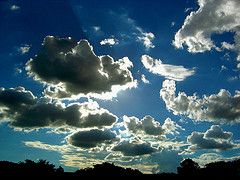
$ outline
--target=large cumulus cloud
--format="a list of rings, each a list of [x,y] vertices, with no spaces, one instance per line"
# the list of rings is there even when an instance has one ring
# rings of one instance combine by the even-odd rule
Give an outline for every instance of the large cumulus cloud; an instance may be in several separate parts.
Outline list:
[[[117,117],[105,109],[99,108],[99,106],[96,102],[92,101],[81,103],[71,103],[67,105],[59,101],[53,101],[48,98],[37,98],[30,92],[21,87],[7,89],[1,88],[0,91],[0,115],[4,121],[9,121],[11,126],[21,128],[28,128],[32,129],[37,128],[47,128],[62,127],[85,128],[99,128],[110,127],[117,121]]]
[[[136,86],[136,81],[134,81],[131,73],[128,68],[133,66],[132,62],[126,57],[114,62],[113,58],[107,55],[101,56],[95,55],[92,47],[87,40],[81,40],[78,42],[72,38],[62,38],[51,36],[46,36],[42,45],[44,52],[38,54],[26,63],[26,69],[33,78],[48,85],[48,87],[44,92],[45,95],[56,98],[67,98],[79,95],[84,96],[89,95],[101,97],[104,93],[108,93],[109,98],[115,95],[119,90],[129,88]],[[114,91],[115,94],[109,94]]]
[[[183,48],[184,44],[188,46],[188,51],[194,53],[202,52],[212,50],[210,49],[215,49],[219,51],[222,49],[230,49],[236,51],[238,54],[237,60],[240,61],[240,49],[239,47],[240,43],[239,39],[240,35],[240,28],[239,30],[240,22],[240,2],[237,0],[198,0],[199,9],[190,13],[186,18],[181,28],[175,35],[174,42],[173,40],[173,45],[178,48]],[[214,34],[221,34],[225,32],[230,32],[230,31],[234,33],[234,43],[232,44],[224,41],[222,43],[221,41],[222,47],[217,47],[215,42],[212,40],[211,36]],[[240,65],[237,66],[240,67]]]
[[[232,136],[232,133],[230,132],[225,132],[217,125],[212,125],[211,128],[204,133],[198,132],[192,132],[192,133],[187,139],[188,143],[192,144],[190,145],[192,146],[188,147],[188,150],[192,150],[196,151],[197,150],[210,149],[218,151],[221,151],[231,149],[235,147],[236,145],[229,141]]]
[[[184,114],[189,116],[187,117],[197,120],[201,121],[220,122],[240,122],[240,92],[236,90],[234,96],[231,95],[230,92],[224,89],[221,89],[218,94],[213,94],[209,96],[204,95],[202,98],[197,97],[195,93],[192,97],[183,92],[179,92],[177,96],[175,95],[176,89],[175,81],[171,80],[165,80],[160,91],[160,96],[164,101],[166,105],[167,109],[172,110],[174,114]]]

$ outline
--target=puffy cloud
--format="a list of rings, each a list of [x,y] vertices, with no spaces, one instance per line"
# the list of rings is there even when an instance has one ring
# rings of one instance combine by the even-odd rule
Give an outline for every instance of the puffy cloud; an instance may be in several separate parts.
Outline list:
[[[20,54],[23,55],[29,51],[31,46],[27,44],[24,44],[24,45],[18,48],[18,52],[22,53]]]
[[[29,75],[34,77],[34,79],[39,81],[48,85],[48,87],[44,92],[45,95],[56,98],[68,98],[76,96],[88,96],[86,95],[101,97],[104,93],[108,93],[108,99],[110,99],[120,90],[128,88],[136,87],[137,82],[133,80],[132,73],[127,69],[133,66],[132,62],[126,57],[115,62],[113,58],[107,55],[101,56],[96,56],[91,45],[89,44],[87,40],[81,40],[78,42],[72,38],[61,38],[50,36],[46,36],[42,45],[45,52],[37,54],[34,58],[29,60],[26,64],[26,69],[29,73]],[[115,94],[109,94],[113,92],[115,90]]]
[[[188,115],[188,117],[193,119],[202,121],[219,122],[240,122],[240,92],[235,90],[235,95],[231,96],[230,92],[224,89],[221,89],[218,94],[213,94],[209,96],[204,95],[203,98],[198,98],[195,94],[192,96],[188,96],[183,92],[179,92],[177,96],[175,95],[176,87],[174,80],[165,80],[160,91],[160,96],[164,101],[168,110],[172,110],[174,114],[183,114]]]
[[[227,121],[231,121],[240,122],[240,93],[239,91],[235,91],[235,95],[233,96],[231,96],[230,92],[226,90],[222,89],[221,89],[218,94],[215,95],[215,94],[208,96],[210,97],[204,96],[203,101],[203,105],[208,108],[206,109],[204,109],[202,114],[203,118],[208,117],[211,119],[215,120],[222,119]]]
[[[157,151],[158,150],[154,148],[148,143],[140,143],[126,141],[122,141],[112,148],[112,151],[120,151],[125,156],[139,156],[153,153]]]
[[[76,147],[79,147],[85,149],[93,148],[103,144],[111,144],[119,139],[116,137],[116,133],[115,133],[108,129],[101,130],[95,129],[91,129],[93,130],[79,131],[70,135],[66,138],[68,143]]]
[[[187,77],[193,75],[195,72],[196,71],[192,70],[186,68],[182,66],[179,66],[167,64],[163,64],[161,60],[154,59],[151,57],[147,55],[142,55],[141,60],[141,61],[146,69],[147,69],[151,72],[158,75],[163,76],[168,79],[170,79],[178,81],[182,81]]]
[[[183,25],[179,31],[175,35],[173,43],[175,47],[179,48],[183,48],[183,44],[188,45],[188,51],[194,53],[202,52],[211,50],[213,48],[220,51],[220,48],[216,46],[211,38],[212,34],[221,34],[225,32],[231,32],[235,33],[234,38],[235,44],[230,46],[225,43],[221,48],[229,48],[233,49],[239,53],[240,53],[240,43],[239,39],[240,35],[240,28],[239,30],[240,22],[240,2],[237,0],[198,0],[199,9],[190,13],[186,18]]]
[[[183,128],[175,122],[173,121],[169,118],[168,118],[164,121],[164,125],[163,123],[162,127],[165,131],[166,134],[170,134],[174,135],[175,134],[179,134],[178,130],[177,132],[178,129],[182,130],[186,130]]]
[[[107,126],[110,127],[117,121],[117,117],[105,109],[99,108],[97,102],[92,101],[81,103],[71,103],[66,106],[65,104],[58,101],[53,101],[47,98],[37,98],[30,92],[21,87],[7,89],[1,88],[0,91],[0,114],[2,118],[6,121],[10,121],[10,126],[21,128],[28,128],[32,129],[37,128],[62,127],[87,128],[102,128]]]
[[[111,38],[107,39],[105,39],[100,42],[101,45],[106,45],[107,44],[112,45],[119,44],[117,39]]]
[[[184,128],[183,128],[175,122],[168,118],[165,120],[163,125],[161,126],[159,122],[155,120],[154,119],[154,118],[148,115],[146,116],[140,120],[137,118],[133,116],[131,117],[123,116],[123,122],[124,126],[129,134],[137,135],[150,136],[154,136],[159,138],[161,135],[168,134],[179,134],[178,129],[184,130]]]
[[[9,118],[18,112],[21,112],[25,110],[26,108],[24,107],[28,107],[35,104],[36,102],[36,98],[30,91],[26,91],[23,87],[18,87],[16,88],[12,88],[8,89],[0,88],[0,108],[1,118],[5,121],[9,121]]]
[[[219,126],[220,125],[212,125],[210,129],[206,131],[206,133],[204,135],[205,138],[221,139],[225,139],[226,140],[231,138],[233,134],[230,132],[223,131]]]
[[[230,132],[225,132],[218,126],[214,126],[214,124],[211,128],[204,133],[196,132],[192,132],[192,133],[187,139],[188,143],[192,144],[190,145],[192,146],[188,147],[188,150],[197,150],[210,149],[218,151],[221,151],[231,149],[235,147],[235,144],[229,142],[230,137],[231,139],[232,133]]]
[[[155,121],[153,117],[149,116],[145,116],[143,119],[139,120],[138,118],[134,117],[129,117],[125,116],[123,117],[124,123],[124,125],[126,129],[127,129],[129,133],[136,134],[149,135],[156,136],[163,135],[164,133],[164,129],[161,127],[159,122]]]
[[[138,42],[139,41],[142,41],[145,46],[147,49],[156,47],[152,44],[152,43],[151,41],[155,38],[154,34],[150,32],[148,33],[143,31],[140,27],[136,27],[136,29],[140,32],[140,36],[137,37]]]

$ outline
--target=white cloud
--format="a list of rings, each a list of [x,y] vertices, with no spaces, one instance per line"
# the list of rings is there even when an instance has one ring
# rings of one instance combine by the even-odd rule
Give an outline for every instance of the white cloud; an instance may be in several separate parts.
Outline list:
[[[238,69],[240,69],[240,63],[238,63],[237,66]]]
[[[42,45],[46,53],[37,54],[34,58],[29,60],[26,64],[26,70],[28,71],[29,75],[34,77],[34,79],[48,85],[44,92],[44,95],[55,98],[71,98],[85,96],[90,96],[100,98],[105,98],[110,99],[116,95],[118,91],[137,86],[137,81],[133,79],[130,69],[133,65],[132,62],[126,57],[114,62],[113,58],[107,55],[97,57],[93,51],[93,47],[89,44],[87,40],[81,40],[78,42],[72,38],[61,38],[50,36],[46,36]]]
[[[163,63],[160,59],[158,60],[151,57],[147,55],[142,55],[141,60],[145,68],[149,70],[151,72],[158,75],[163,76],[168,79],[170,79],[178,81],[182,81],[189,76],[193,75],[195,72],[196,71],[192,70],[186,68],[182,66],[179,66],[167,64],[163,64]]]
[[[235,95],[231,96],[230,92],[224,89],[221,89],[218,94],[213,94],[209,96],[204,95],[203,98],[198,98],[195,93],[193,96],[188,96],[183,92],[179,92],[177,96],[175,94],[176,88],[175,81],[171,80],[165,80],[160,91],[160,97],[164,100],[167,109],[173,111],[174,114],[184,114],[189,116],[187,117],[197,120],[201,121],[220,122],[240,122],[240,92],[235,90]]]
[[[152,41],[155,37],[153,33],[149,32],[149,33],[143,31],[140,27],[136,27],[136,29],[140,32],[140,36],[137,37],[137,40],[142,41],[145,46],[147,49],[152,48],[156,47],[152,44]]]
[[[224,41],[225,42],[220,43],[222,44],[222,48],[225,49],[231,50],[235,49],[235,45],[233,44],[228,43]]]
[[[153,140],[154,139],[163,139],[166,137],[163,135],[167,134],[171,134],[173,135],[175,134],[179,134],[179,131],[177,130],[186,130],[183,128],[175,122],[170,119],[171,118],[166,118],[162,126],[161,126],[159,122],[157,121],[152,117],[148,115],[139,120],[138,118],[137,118],[133,116],[131,117],[123,116],[123,124],[127,131],[127,134],[132,134],[136,136],[142,136],[142,138],[146,140],[149,139]]]
[[[194,8],[185,8],[184,12],[186,13]]]
[[[20,7],[16,5],[12,5],[10,9],[11,10],[13,11],[21,9],[20,8]]]
[[[101,29],[101,27],[99,26],[93,26],[93,29],[96,31],[100,31]]]
[[[170,134],[174,135],[175,134],[179,134],[179,130],[178,132],[179,129],[184,131],[185,129],[183,128],[175,122],[173,121],[169,118],[168,118],[164,121],[164,125],[163,123],[162,127],[165,131],[166,134]]]
[[[220,48],[216,46],[211,38],[212,34],[221,34],[225,32],[231,32],[235,33],[234,38],[235,44],[230,44],[227,42],[222,42],[222,48],[230,49],[234,50],[240,54],[240,43],[239,39],[240,35],[240,28],[239,30],[240,22],[240,2],[237,0],[198,0],[199,9],[196,11],[192,11],[186,18],[183,25],[175,35],[174,42],[173,40],[173,45],[178,48],[183,48],[184,44],[188,46],[188,51],[192,53],[196,53],[200,52],[209,51],[212,49],[220,50]]]
[[[139,42],[144,46],[146,50],[149,50],[150,48],[154,48],[155,46],[152,41],[154,40],[155,36],[152,32],[147,32],[142,28],[137,25],[135,21],[131,18],[130,18],[128,14],[120,14],[112,11],[110,12],[111,14],[110,15],[113,22],[111,24],[113,27],[119,31],[115,32],[116,38],[117,36],[119,40],[119,44],[126,44],[134,42]]]
[[[217,151],[222,151],[234,148],[235,146],[237,146],[228,140],[232,137],[232,133],[230,132],[225,132],[218,126],[214,126],[214,124],[211,128],[204,133],[196,132],[192,132],[192,133],[187,139],[188,143],[192,144],[188,147],[188,150],[194,150],[192,151],[207,149],[211,149]]]
[[[223,65],[221,67],[221,71],[219,72],[225,71],[223,70],[227,70],[227,67]]]
[[[24,45],[18,48],[18,52],[22,53],[20,54],[23,55],[28,52],[29,52],[31,46],[27,44],[24,44]]]
[[[22,69],[18,68],[16,68],[14,69],[16,74],[21,74],[22,73]]]
[[[144,83],[149,84],[150,83],[149,80],[148,81],[143,73],[141,76],[141,79]]]
[[[100,42],[101,45],[106,45],[107,44],[111,46],[112,45],[119,44],[118,40],[113,38],[108,38],[110,39],[105,39]]]

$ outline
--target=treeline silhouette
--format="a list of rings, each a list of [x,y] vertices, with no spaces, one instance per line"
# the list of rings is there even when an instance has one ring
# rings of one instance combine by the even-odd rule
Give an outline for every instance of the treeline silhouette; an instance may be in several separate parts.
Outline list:
[[[186,159],[180,163],[181,166],[177,168],[178,174],[179,176],[197,177],[209,178],[209,177],[222,179],[225,178],[234,178],[232,177],[239,178],[240,176],[240,159],[226,162],[227,161],[221,161],[209,163],[207,164],[202,168],[195,162],[191,159]]]
[[[2,176],[6,174],[6,177],[16,176],[21,177],[48,177],[52,176],[74,178],[88,176],[107,176],[111,177],[124,176],[146,176],[154,178],[162,179],[169,178],[182,178],[189,177],[193,178],[195,177],[210,178],[208,177],[221,179],[230,177],[239,178],[240,176],[240,159],[233,161],[221,161],[209,163],[202,168],[195,162],[191,159],[186,159],[180,163],[180,167],[177,168],[177,174],[173,173],[150,174],[144,174],[140,171],[136,169],[126,168],[114,165],[114,163],[105,162],[101,164],[97,164],[90,168],[91,167],[81,169],[74,172],[64,172],[64,169],[60,166],[57,168],[52,164],[45,160],[40,160],[36,162],[27,159],[23,162],[15,163],[7,161],[0,161],[0,171]]]

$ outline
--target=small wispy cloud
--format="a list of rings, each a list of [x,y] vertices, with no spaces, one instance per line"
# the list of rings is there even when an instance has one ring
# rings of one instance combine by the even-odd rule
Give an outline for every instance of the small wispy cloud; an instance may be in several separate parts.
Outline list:
[[[143,73],[141,76],[141,79],[144,83],[149,84],[150,83],[149,80],[148,81]]]
[[[22,56],[24,54],[28,52],[29,52],[31,45],[25,44],[24,45],[19,47],[18,50],[19,54],[20,52]]]
[[[12,5],[10,8],[10,10],[15,11],[15,10],[19,10],[20,8],[20,7],[16,5]]]
[[[141,58],[141,60],[145,68],[149,70],[151,72],[158,75],[163,76],[168,79],[171,79],[177,81],[182,81],[187,77],[192,75],[196,72],[192,69],[188,69],[182,66],[172,65],[168,64],[164,64],[160,59],[154,59],[151,57],[147,55],[143,55]]]

